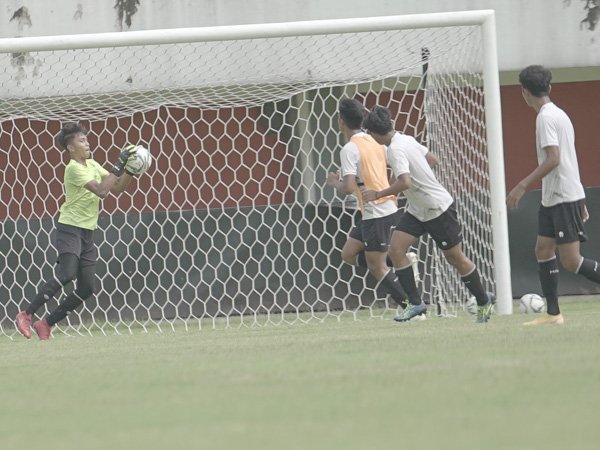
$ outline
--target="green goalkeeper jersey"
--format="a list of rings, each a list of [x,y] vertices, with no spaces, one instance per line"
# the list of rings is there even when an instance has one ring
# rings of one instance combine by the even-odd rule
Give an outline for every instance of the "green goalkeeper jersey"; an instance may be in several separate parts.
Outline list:
[[[108,171],[92,159],[88,159],[85,166],[73,160],[71,160],[66,167],[64,177],[65,201],[60,209],[59,223],[70,225],[85,229],[93,230],[97,228],[97,224],[99,213],[99,207],[100,197],[90,191],[84,187],[88,182],[94,180],[100,183],[104,177],[108,175]]]

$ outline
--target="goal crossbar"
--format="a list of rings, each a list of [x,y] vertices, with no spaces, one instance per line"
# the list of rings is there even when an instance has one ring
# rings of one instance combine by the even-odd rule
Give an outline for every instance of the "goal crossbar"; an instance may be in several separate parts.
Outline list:
[[[207,27],[163,29],[121,32],[97,33],[81,35],[65,35],[0,39],[0,53],[13,52],[44,51],[149,45],[173,44],[191,42],[202,42],[283,37],[382,31],[407,29],[447,27],[458,25],[481,25],[494,20],[494,10],[478,10],[472,11],[374,17],[290,22]]]

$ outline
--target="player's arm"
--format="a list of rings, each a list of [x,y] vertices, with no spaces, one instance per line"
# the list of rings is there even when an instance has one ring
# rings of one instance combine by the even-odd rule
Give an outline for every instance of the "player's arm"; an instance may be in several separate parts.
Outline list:
[[[110,173],[104,171],[105,175],[103,175],[100,183],[94,180],[91,180],[83,186],[99,197],[104,198],[111,192],[115,194],[123,192],[127,187],[132,177],[126,170],[125,166],[130,157],[134,155],[136,150],[135,146],[129,145],[124,148],[121,152],[117,160]]]
[[[332,187],[342,194],[352,194],[355,190],[357,186],[356,179],[354,174],[348,174],[341,178],[339,171],[337,172],[329,172],[326,183],[327,185]]]
[[[332,187],[342,194],[348,195],[354,193],[357,188],[356,176],[357,174],[359,162],[359,156],[358,149],[354,143],[347,143],[342,149],[340,153],[341,169],[342,176],[340,175],[340,171],[335,172],[330,172],[327,177],[326,184]]]
[[[533,171],[516,185],[507,196],[507,206],[510,208],[516,208],[521,198],[527,190],[541,181],[544,177],[558,166],[560,162],[560,154],[559,147],[554,145],[543,147],[543,149],[546,153],[546,159]]]
[[[395,182],[387,188],[383,190],[379,191],[369,190],[363,192],[363,201],[367,202],[377,200],[377,199],[389,196],[395,196],[404,191],[410,188],[412,183],[409,173],[404,173],[398,176],[397,175]]]
[[[100,183],[94,180],[87,183],[84,187],[101,198],[105,198],[109,193],[116,194],[124,192],[132,178],[131,174],[125,173],[119,177],[118,177],[111,173],[103,177]]]
[[[396,178],[394,182],[387,188],[380,191],[368,190],[363,192],[363,201],[366,202],[373,201],[383,197],[391,196],[395,196],[411,187],[412,183],[409,170],[409,163],[403,148],[396,148],[389,146],[386,153],[387,160]]]
[[[131,174],[126,171],[119,177],[117,179],[113,186],[111,187],[110,192],[113,194],[119,194],[125,191],[133,177]]]
[[[113,187],[120,178],[115,175],[111,173],[102,178],[102,180],[99,184],[96,180],[92,180],[85,184],[84,187],[99,197],[104,198],[112,191]]]

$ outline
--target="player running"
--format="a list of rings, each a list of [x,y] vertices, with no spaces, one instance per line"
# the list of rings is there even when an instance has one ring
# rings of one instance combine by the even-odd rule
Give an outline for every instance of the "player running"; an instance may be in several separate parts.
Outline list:
[[[395,227],[391,240],[390,254],[399,280],[408,296],[410,304],[395,320],[406,321],[426,311],[426,306],[422,301],[415,282],[413,267],[406,253],[421,235],[428,233],[434,240],[450,264],[456,268],[469,291],[475,296],[477,303],[477,323],[486,323],[490,318],[494,300],[492,294],[486,291],[482,283],[477,267],[462,251],[461,244],[463,237],[453,198],[437,179],[431,167],[438,162],[436,157],[412,137],[394,131],[389,110],[376,105],[365,119],[364,127],[377,143],[387,146],[387,159],[397,180],[390,186],[382,190],[368,189],[362,193],[364,202],[373,202],[391,195],[396,196],[402,191],[407,199],[407,207]]]
[[[368,267],[369,272],[390,294],[396,303],[402,305],[406,299],[406,295],[392,269],[387,265],[386,260],[389,247],[391,231],[397,210],[397,201],[394,195],[380,196],[376,199],[363,203],[360,192],[363,189],[386,189],[389,185],[384,147],[375,142],[373,138],[364,132],[361,127],[365,112],[364,106],[355,99],[343,99],[339,106],[339,128],[347,142],[343,147],[340,154],[342,179],[339,173],[329,173],[326,184],[347,195],[354,193],[358,198],[363,218],[351,231],[342,250],[342,259],[348,264]]]

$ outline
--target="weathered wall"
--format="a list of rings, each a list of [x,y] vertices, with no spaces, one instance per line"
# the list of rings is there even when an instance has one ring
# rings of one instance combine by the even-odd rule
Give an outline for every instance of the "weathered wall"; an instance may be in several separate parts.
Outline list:
[[[43,0],[5,0],[0,11],[0,37],[33,36],[186,27],[199,27],[242,24],[409,14],[484,9],[496,9],[500,70],[517,69],[532,62],[532,57],[550,67],[571,67],[600,66],[600,0],[376,0],[369,2],[362,0],[313,0],[293,1],[271,0],[178,0],[62,0],[58,2]]]

